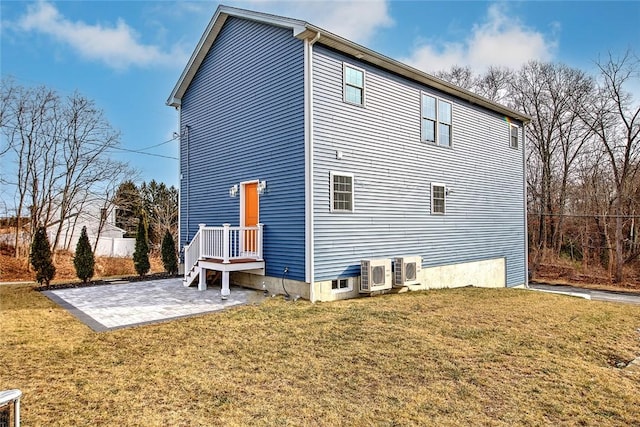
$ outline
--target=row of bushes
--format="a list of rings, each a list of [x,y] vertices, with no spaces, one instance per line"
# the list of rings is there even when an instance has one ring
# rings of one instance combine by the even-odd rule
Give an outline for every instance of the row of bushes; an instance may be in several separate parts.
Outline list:
[[[45,227],[40,226],[37,230],[32,243],[30,254],[30,260],[36,275],[36,281],[41,285],[49,286],[51,280],[55,277],[56,269],[53,263],[51,250]],[[83,227],[76,249],[73,261],[77,277],[85,283],[94,276],[95,266],[95,258],[87,234],[86,227]],[[149,249],[146,231],[144,225],[144,221],[140,221],[136,238],[135,250],[133,256],[134,266],[137,273],[142,277],[150,271]],[[162,241],[162,260],[165,271],[170,274],[176,274],[178,270],[178,261],[175,243],[171,233],[167,230]]]

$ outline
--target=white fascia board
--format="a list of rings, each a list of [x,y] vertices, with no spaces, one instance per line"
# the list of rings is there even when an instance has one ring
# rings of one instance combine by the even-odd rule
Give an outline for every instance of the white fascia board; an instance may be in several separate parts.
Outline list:
[[[300,33],[305,31],[307,22],[276,15],[225,6],[218,7],[221,11],[229,16],[237,17],[259,22],[284,28],[289,28],[293,30],[293,35],[296,36]]]

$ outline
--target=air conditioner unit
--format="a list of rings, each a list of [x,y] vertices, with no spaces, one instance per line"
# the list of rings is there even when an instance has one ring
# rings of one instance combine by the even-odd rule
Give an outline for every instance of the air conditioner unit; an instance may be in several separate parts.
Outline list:
[[[361,270],[360,293],[368,293],[392,288],[391,267],[391,263],[390,259],[365,259],[361,261]]]
[[[422,262],[422,258],[419,256],[406,256],[402,257],[398,257],[394,258],[394,265],[393,286],[400,287],[417,284],[419,283],[419,274],[421,270]]]

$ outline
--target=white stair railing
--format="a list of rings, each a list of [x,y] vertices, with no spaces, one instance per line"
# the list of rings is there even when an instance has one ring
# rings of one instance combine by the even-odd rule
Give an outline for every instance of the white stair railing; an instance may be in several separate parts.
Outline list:
[[[225,224],[221,227],[208,227],[204,224],[199,224],[199,228],[192,240],[184,249],[185,257],[185,280],[188,280],[189,276],[200,259],[218,259],[227,264],[236,259],[249,259],[259,261],[263,261],[263,223],[253,227],[239,226],[232,226]]]

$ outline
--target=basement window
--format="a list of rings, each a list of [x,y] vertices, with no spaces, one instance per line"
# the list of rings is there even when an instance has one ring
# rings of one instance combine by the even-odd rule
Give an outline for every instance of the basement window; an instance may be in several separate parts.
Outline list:
[[[332,280],[332,291],[335,292],[347,291],[352,290],[351,283],[350,285],[350,280],[347,278],[340,278],[342,279],[338,279]]]

